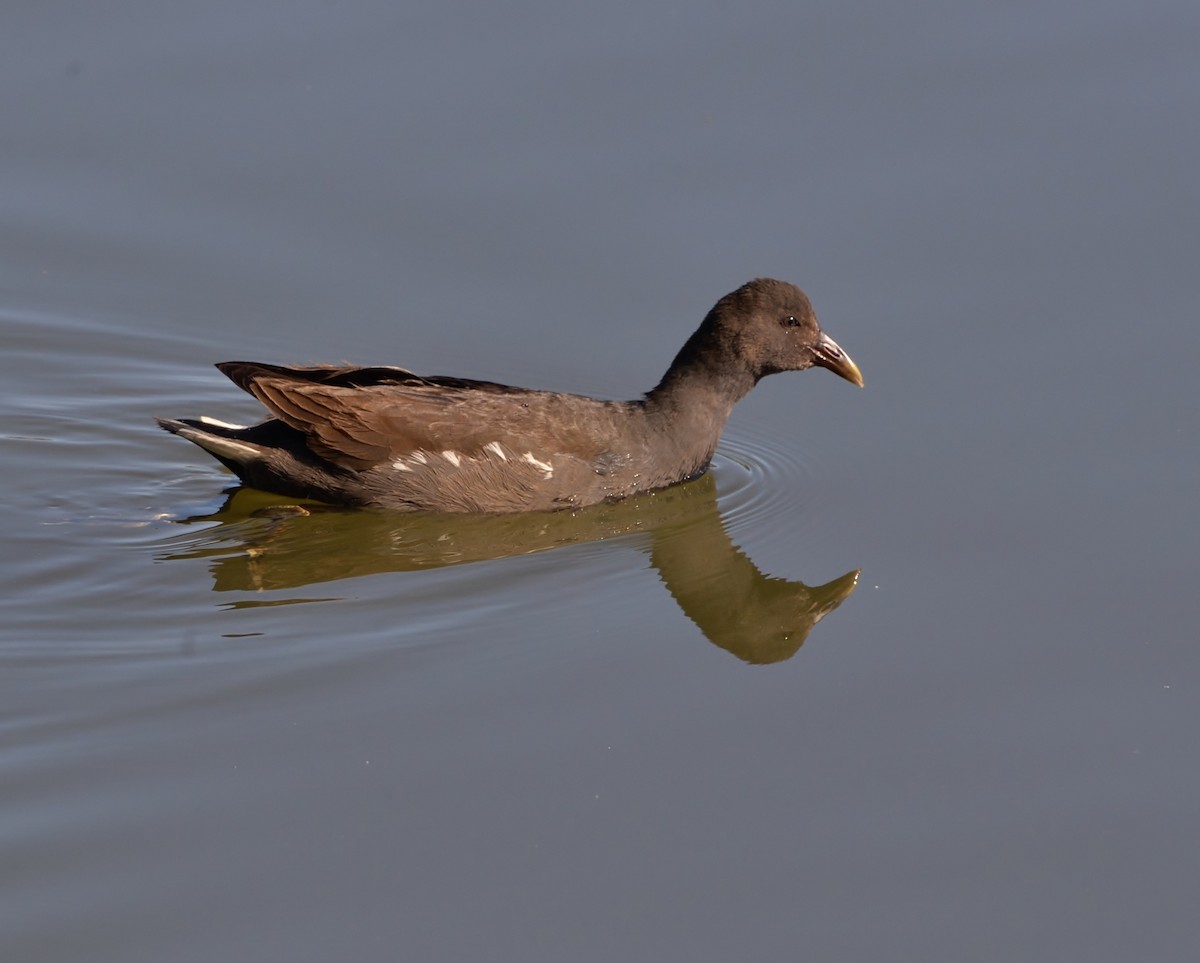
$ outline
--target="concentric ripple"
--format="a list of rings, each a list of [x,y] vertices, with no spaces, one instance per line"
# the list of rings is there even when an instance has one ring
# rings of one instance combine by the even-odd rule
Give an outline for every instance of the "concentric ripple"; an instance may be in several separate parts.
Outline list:
[[[739,426],[723,437],[711,469],[717,480],[721,514],[730,531],[751,529],[764,531],[785,517],[794,531],[798,514],[808,515],[814,500],[812,494],[815,480],[821,476],[821,461],[819,454],[795,444],[781,444],[777,434],[765,427]],[[812,520],[805,518],[806,528]]]

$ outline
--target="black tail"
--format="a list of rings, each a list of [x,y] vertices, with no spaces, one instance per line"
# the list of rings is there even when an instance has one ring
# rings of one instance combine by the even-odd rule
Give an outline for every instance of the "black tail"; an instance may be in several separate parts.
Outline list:
[[[206,420],[156,418],[157,423],[165,430],[188,440],[205,450],[237,475],[242,476],[246,466],[262,461],[265,456],[265,448],[255,436],[259,427],[247,428]]]

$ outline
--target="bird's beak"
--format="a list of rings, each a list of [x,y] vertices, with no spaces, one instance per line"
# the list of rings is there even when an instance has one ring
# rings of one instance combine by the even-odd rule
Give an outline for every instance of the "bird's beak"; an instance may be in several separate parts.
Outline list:
[[[822,333],[813,348],[814,364],[828,369],[859,387],[864,387],[864,382],[861,372],[855,363],[833,339]]]

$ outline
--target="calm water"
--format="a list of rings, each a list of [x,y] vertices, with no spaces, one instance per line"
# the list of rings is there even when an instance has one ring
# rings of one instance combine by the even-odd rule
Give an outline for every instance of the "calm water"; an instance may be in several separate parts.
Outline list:
[[[1196,914],[1200,650],[1194,586],[1200,555],[1199,273],[1200,9],[1183,1],[1144,4],[603,6],[212,3],[188,12],[145,3],[28,5],[7,14],[0,44],[0,387],[4,402],[0,656],[0,958],[6,961],[415,960],[1193,960],[1200,938]],[[798,281],[868,380],[860,392],[822,371],[768,379],[736,411],[711,475],[682,489],[573,515],[516,519],[407,518],[318,510],[302,515],[244,490],[200,451],[155,429],[151,415],[255,419],[259,408],[210,367],[215,360],[358,361],[629,398],[650,386],[717,296],[763,273]]]

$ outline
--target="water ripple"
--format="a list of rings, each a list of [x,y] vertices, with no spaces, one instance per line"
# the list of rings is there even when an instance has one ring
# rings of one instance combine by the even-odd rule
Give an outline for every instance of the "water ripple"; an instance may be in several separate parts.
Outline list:
[[[781,443],[778,437],[766,429],[740,425],[725,436],[714,459],[712,471],[717,479],[722,516],[730,530],[768,529],[786,517],[790,526],[794,526],[797,514],[810,515],[814,482],[821,474],[821,458],[810,449],[790,443]]]

